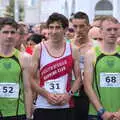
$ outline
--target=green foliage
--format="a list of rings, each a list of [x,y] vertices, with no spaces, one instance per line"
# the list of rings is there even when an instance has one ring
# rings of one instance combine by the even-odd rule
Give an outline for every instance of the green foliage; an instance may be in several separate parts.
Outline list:
[[[20,12],[19,16],[19,20],[22,21],[23,21],[24,17],[24,8],[23,4],[19,4],[19,14]]]
[[[14,19],[14,4],[15,0],[10,0],[10,2],[8,6],[6,7],[5,16],[9,17],[13,17]]]

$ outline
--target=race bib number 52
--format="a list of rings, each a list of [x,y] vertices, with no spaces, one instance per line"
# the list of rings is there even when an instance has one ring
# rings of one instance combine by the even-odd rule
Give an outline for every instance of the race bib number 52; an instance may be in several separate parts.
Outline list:
[[[13,83],[0,83],[0,97],[3,98],[18,98],[19,90],[19,84]]]
[[[120,87],[120,73],[100,73],[100,87]]]

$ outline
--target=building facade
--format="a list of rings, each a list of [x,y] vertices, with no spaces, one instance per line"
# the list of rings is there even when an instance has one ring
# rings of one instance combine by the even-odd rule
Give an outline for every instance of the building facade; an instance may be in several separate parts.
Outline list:
[[[72,14],[78,11],[82,11],[87,13],[89,17],[90,21],[91,22],[97,14],[98,15],[111,15],[115,17],[120,21],[120,14],[119,10],[120,6],[120,0],[14,0],[17,1],[22,1],[24,4],[24,11],[25,13],[24,22],[28,24],[34,24],[42,22],[45,22],[50,14],[54,12],[58,12],[63,14],[67,17],[70,18]],[[3,16],[4,14],[5,7],[8,5],[10,0],[0,0],[0,16]],[[15,10],[16,16],[17,18],[17,14],[19,14],[17,10]]]
[[[76,12],[78,11],[82,11],[87,13],[89,17],[90,21],[91,22],[97,14],[98,15],[111,15],[115,17],[120,21],[120,14],[119,10],[120,6],[120,0],[83,0],[85,1],[81,0],[25,0],[25,22],[28,23],[36,23],[45,22],[50,14],[54,12],[58,12],[63,14],[69,18],[70,18],[71,14]],[[30,3],[31,1],[31,5]]]

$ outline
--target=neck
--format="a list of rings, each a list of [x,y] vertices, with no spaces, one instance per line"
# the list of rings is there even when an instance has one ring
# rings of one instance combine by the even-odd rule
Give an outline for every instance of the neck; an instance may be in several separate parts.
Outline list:
[[[6,56],[7,56],[11,55],[13,51],[13,47],[4,46],[0,46],[0,53]]]
[[[89,42],[88,38],[84,39],[74,39],[74,43],[76,46],[80,46],[84,44],[87,44]]]
[[[48,43],[52,48],[59,49],[62,47],[65,41],[64,38],[63,38],[56,40],[50,39],[47,41]]]
[[[103,51],[108,53],[112,53],[116,51],[116,44],[111,44],[103,43],[102,47]]]
[[[65,42],[63,41],[59,41],[61,42],[51,42],[50,44],[51,48],[59,49],[63,47]]]

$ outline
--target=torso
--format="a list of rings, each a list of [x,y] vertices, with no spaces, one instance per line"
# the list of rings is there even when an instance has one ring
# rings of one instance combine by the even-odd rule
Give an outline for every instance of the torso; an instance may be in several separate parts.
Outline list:
[[[80,48],[79,49],[79,61],[80,65],[79,63],[81,72],[82,79],[83,81],[84,77],[84,59],[85,53],[89,51],[92,47],[92,43],[90,42],[87,43],[76,47]],[[81,91],[79,95],[79,92],[77,92],[76,91],[75,96],[80,96],[78,95],[82,96],[86,95],[85,94],[83,90],[83,86],[82,89],[79,91]],[[74,78],[74,77],[73,76],[73,78]]]
[[[40,57],[41,55],[40,64],[40,86],[42,87],[51,93],[61,94],[64,93],[68,92],[70,89],[70,83],[72,79],[72,74],[73,61],[71,48],[70,43],[66,43],[65,46],[63,54],[62,53],[59,57],[51,56],[51,55],[49,51],[46,47],[44,43],[42,43],[42,47],[41,52],[42,50]],[[70,106],[70,104],[68,103],[62,106],[56,106],[49,104],[45,98],[39,95],[36,104],[37,108],[53,108],[51,109],[58,108],[69,108]]]
[[[120,105],[118,100],[120,99],[120,93],[119,95],[120,89],[120,53],[119,55],[120,50],[117,50],[119,51],[113,54],[109,55],[108,55],[104,53],[101,52],[99,48],[96,48],[96,58],[97,56],[96,60],[97,60],[95,64],[96,64],[96,75],[94,72],[94,88],[96,92],[96,93],[99,97],[100,101],[101,101],[103,106],[104,106],[104,108],[111,112],[117,111],[118,110]],[[91,105],[90,110],[90,114],[94,114],[96,113],[93,107]]]
[[[0,103],[3,103],[0,106],[0,110],[1,110],[4,116],[15,116],[16,114],[16,108],[17,104],[16,102],[20,96],[22,101],[23,99],[23,92],[21,76],[21,69],[22,71],[20,63],[18,59],[19,53],[16,49],[14,53],[14,54],[8,57],[8,56],[6,57],[0,56],[0,77],[1,75],[0,80]],[[23,110],[24,106],[23,103],[20,102],[21,106],[20,113],[24,113],[24,108]],[[21,94],[19,97],[19,90],[22,89]]]

